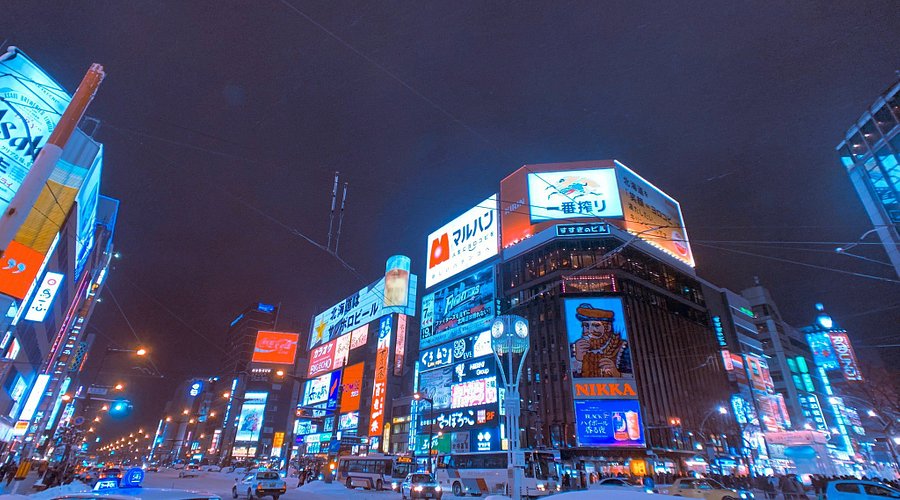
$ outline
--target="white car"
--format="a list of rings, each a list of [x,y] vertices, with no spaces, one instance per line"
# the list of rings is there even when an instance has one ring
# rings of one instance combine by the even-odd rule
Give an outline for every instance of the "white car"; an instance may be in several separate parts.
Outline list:
[[[179,478],[198,477],[200,474],[200,466],[196,464],[188,464],[183,470],[179,472],[178,476]]]
[[[245,492],[248,499],[259,498],[270,496],[276,500],[286,491],[286,484],[277,471],[256,471],[248,474],[239,482],[236,478],[236,483],[232,489],[232,495],[235,499]]]
[[[829,482],[826,488],[826,498],[829,500],[885,500],[891,498],[895,499],[900,498],[900,491],[897,490],[878,482],[859,480],[837,480]]]
[[[223,469],[220,466],[216,465],[206,465],[201,467],[201,470],[208,472],[219,472]]]
[[[619,491],[632,491],[644,493],[654,493],[653,488],[648,488],[624,478],[605,478],[590,486],[589,489],[595,489]]]

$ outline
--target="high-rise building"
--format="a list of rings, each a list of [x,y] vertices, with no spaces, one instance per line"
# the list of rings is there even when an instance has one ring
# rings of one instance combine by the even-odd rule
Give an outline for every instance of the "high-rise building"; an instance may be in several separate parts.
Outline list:
[[[388,259],[385,276],[315,315],[312,321],[308,345],[308,369],[301,375],[307,379],[297,405],[293,444],[298,453],[323,457],[344,454],[407,452],[397,446],[408,445],[407,435],[400,439],[398,444],[393,441],[395,422],[392,401],[411,390],[409,367],[415,353],[408,350],[410,333],[419,329],[415,320],[417,276],[410,273],[410,258],[403,256],[393,256]],[[396,423],[404,428],[408,426],[410,410],[407,403]]]
[[[874,226],[873,231],[877,233],[896,272],[900,278],[900,164],[900,81],[877,98],[875,102],[848,131],[845,139],[836,147],[842,162],[859,197]]]
[[[501,181],[500,192],[428,236],[428,294],[423,298],[418,384],[434,402],[436,417],[418,430],[427,433],[430,422],[443,436],[436,442],[440,453],[460,454],[501,450],[508,433],[501,423],[503,393],[490,347],[490,319],[499,314],[519,315],[530,321],[530,346],[521,380],[523,448],[557,449],[567,470],[644,473],[652,467],[676,471],[696,461],[700,435],[711,431],[720,407],[729,404],[730,393],[719,348],[694,264],[678,203],[618,161],[597,161],[525,166]],[[721,444],[723,455],[736,455],[738,430],[726,420],[715,426],[731,437]]]

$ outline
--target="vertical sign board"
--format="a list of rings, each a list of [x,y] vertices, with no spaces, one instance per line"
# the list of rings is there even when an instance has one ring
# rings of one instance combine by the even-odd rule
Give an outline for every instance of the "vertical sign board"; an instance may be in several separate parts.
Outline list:
[[[564,305],[573,389],[576,424],[576,438],[579,446],[590,446],[641,447],[645,446],[644,433],[633,370],[622,299],[618,297],[587,297],[574,299],[565,299]]]
[[[64,275],[53,272],[47,272],[38,288],[26,313],[24,319],[28,321],[42,322],[48,312],[63,279]]]
[[[369,437],[376,437],[381,435],[383,429],[387,383],[388,363],[392,325],[392,316],[386,316],[381,319],[378,336],[374,380],[369,423]]]
[[[814,362],[817,366],[829,371],[839,370],[841,367],[840,363],[834,351],[831,339],[827,333],[820,332],[806,334],[807,342],[813,355]]]
[[[348,367],[344,370],[343,383],[340,402],[340,408],[342,412],[351,412],[359,410],[364,367],[364,363],[358,363]]]
[[[238,421],[238,427],[234,441],[243,442],[252,442],[258,440],[261,432],[268,393],[262,392],[247,392],[245,396]]]
[[[470,268],[498,254],[499,221],[497,211],[497,195],[495,194],[429,235],[427,241],[426,288],[430,288],[438,283]]]
[[[395,351],[393,375],[397,376],[402,376],[405,359],[408,317],[405,315],[398,315],[397,337]]]
[[[844,376],[847,381],[862,381],[863,377],[859,369],[855,354],[846,331],[832,331],[828,333],[830,339]]]

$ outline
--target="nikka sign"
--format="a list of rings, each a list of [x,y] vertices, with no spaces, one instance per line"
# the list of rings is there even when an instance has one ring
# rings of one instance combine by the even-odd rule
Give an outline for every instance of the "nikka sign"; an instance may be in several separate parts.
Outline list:
[[[597,378],[595,379],[576,379],[573,383],[573,391],[575,399],[637,399],[637,392],[634,379],[628,378]]]

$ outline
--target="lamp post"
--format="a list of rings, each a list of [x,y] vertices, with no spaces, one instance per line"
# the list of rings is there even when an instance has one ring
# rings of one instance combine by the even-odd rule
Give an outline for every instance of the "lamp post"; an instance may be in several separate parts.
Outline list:
[[[496,318],[492,325],[491,332],[492,348],[505,389],[504,398],[505,422],[508,444],[508,465],[510,490],[509,494],[513,500],[521,500],[521,487],[523,483],[525,462],[524,452],[520,449],[519,417],[521,412],[520,397],[518,390],[525,359],[529,349],[529,330],[527,320],[519,316],[511,315],[501,315]]]
[[[428,452],[428,468],[431,473],[433,468],[432,457],[433,424],[433,400],[425,396],[422,393],[418,392],[414,394],[414,398],[417,402],[422,401],[429,403],[429,429]],[[417,412],[417,414],[420,422],[421,420],[421,412]]]

